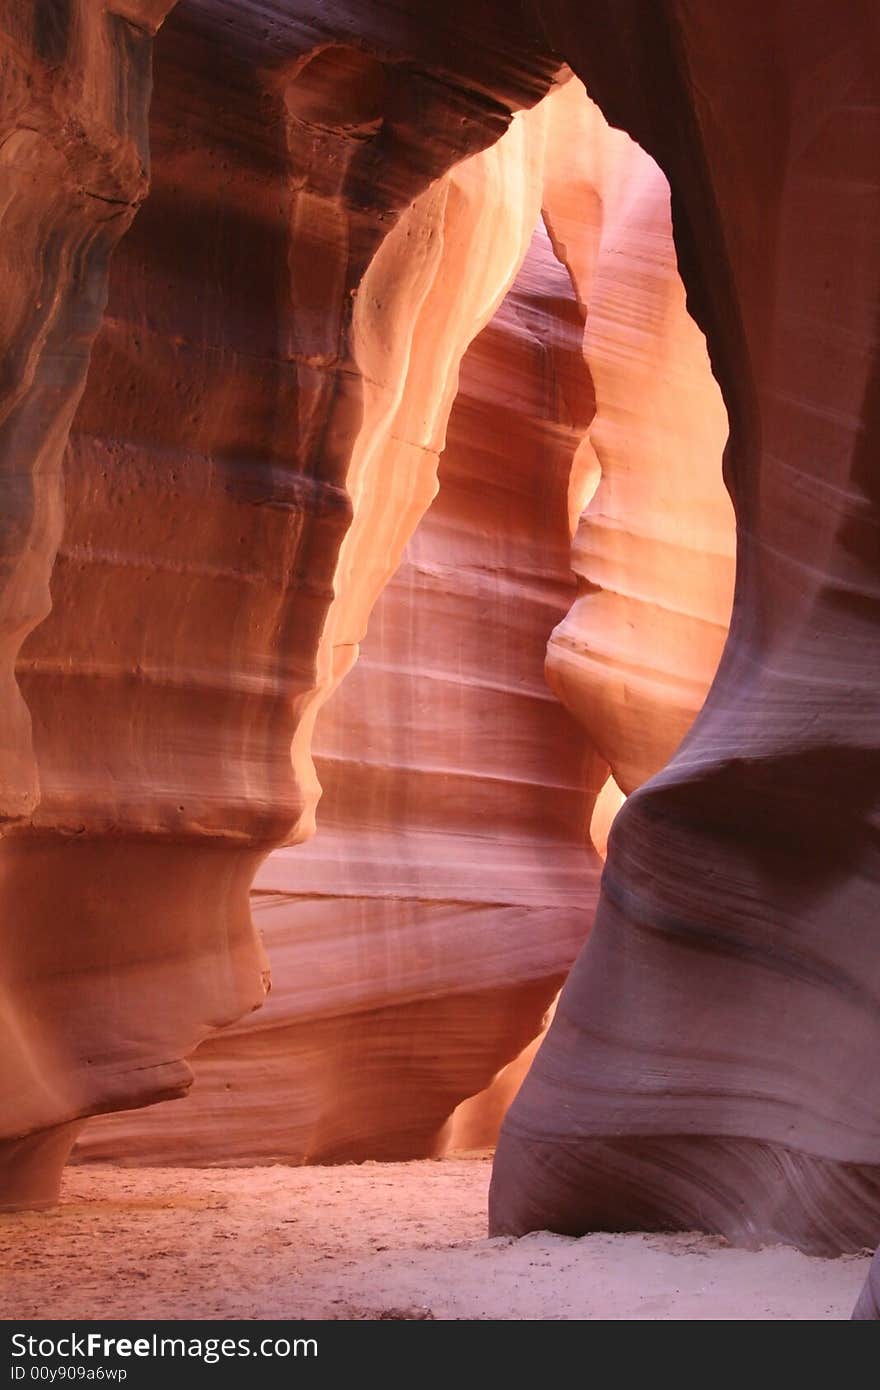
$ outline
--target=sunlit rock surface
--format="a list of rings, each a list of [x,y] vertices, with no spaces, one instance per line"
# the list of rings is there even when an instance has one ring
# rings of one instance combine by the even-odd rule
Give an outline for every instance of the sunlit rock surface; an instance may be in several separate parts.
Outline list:
[[[612,129],[575,80],[557,95],[568,136],[551,147],[544,200],[548,225],[586,311],[585,356],[595,389],[596,411],[573,484],[589,494],[572,549],[580,594],[568,615],[551,636],[546,670],[552,687],[590,733],[623,791],[630,792],[665,765],[699,712],[716,669],[727,633],[733,589],[734,527],[732,507],[721,476],[720,461],[727,435],[727,419],[720,391],[710,371],[704,337],[688,314],[673,245],[668,183],[652,158],[623,132]]]
[[[159,1161],[286,1159],[293,1162],[431,1155],[448,1141],[443,1126],[460,1100],[482,1089],[533,1038],[592,921],[600,862],[585,836],[595,796],[607,773],[581,729],[554,698],[542,677],[547,636],[573,600],[567,496],[571,467],[594,407],[581,349],[583,323],[569,278],[539,220],[521,268],[503,303],[465,356],[441,458],[438,494],[374,611],[356,664],[317,720],[314,744],[322,794],[315,840],[274,853],[258,873],[253,906],[273,966],[274,992],[257,1017],[202,1046],[195,1061],[196,1086],[185,1103],[117,1117],[90,1127],[81,1154]],[[519,216],[516,165],[496,182],[492,157],[480,156],[457,171],[446,199],[478,198],[485,179],[494,198],[483,244],[497,249],[500,226]],[[411,478],[418,460],[401,461],[387,445],[384,457],[395,471],[375,496],[382,517],[399,515],[393,477]],[[386,576],[375,522],[366,536],[379,580]],[[521,157],[515,129],[496,149],[510,163]],[[537,218],[538,203],[530,201],[524,215]]]
[[[465,358],[440,467],[438,496],[375,610],[356,665],[316,721],[315,746],[323,792],[315,842],[276,852],[259,873],[253,904],[273,964],[274,994],[260,1015],[202,1046],[195,1065],[198,1084],[185,1104],[92,1125],[79,1155],[164,1161],[408,1157],[489,1143],[533,1053],[544,1015],[593,919],[599,851],[621,796],[608,770],[595,751],[591,721],[621,767],[650,774],[641,742],[648,719],[669,752],[696,712],[720,654],[732,575],[732,515],[719,473],[726,421],[700,332],[686,314],[672,248],[668,190],[655,164],[627,136],[610,130],[578,81],[569,81],[526,118],[543,131],[541,220],[517,281]],[[608,449],[602,480],[581,526],[588,531],[604,498],[628,494],[636,520],[621,523],[603,561],[611,614],[594,633],[580,603],[558,630],[583,628],[587,647],[617,633],[621,665],[641,641],[645,668],[657,651],[657,610],[688,593],[683,568],[690,566],[692,611],[675,614],[692,659],[688,704],[668,694],[665,667],[638,704],[608,660],[561,679],[585,731],[564,714],[542,679],[546,639],[573,602],[569,532],[598,481],[597,446],[614,407],[641,423],[639,405],[665,393],[676,400]],[[505,178],[495,182],[491,156],[480,155],[452,175],[454,196],[491,186],[484,241],[496,245],[496,225],[522,216],[517,124],[498,146]],[[431,453],[402,470],[390,430],[382,457],[394,472],[372,475],[375,503],[354,541],[371,560],[374,586],[387,578],[382,528],[407,511],[394,480],[437,465]],[[665,525],[680,550],[667,576],[648,545]],[[413,395],[423,385],[415,333],[410,368]],[[683,492],[674,522],[664,508],[676,479]],[[653,561],[654,591],[639,595],[638,576]],[[334,607],[341,627],[353,591],[343,588]],[[704,622],[699,606],[716,602],[718,622]],[[355,645],[340,643],[342,670],[353,660]],[[622,384],[605,364],[625,364]],[[617,709],[618,743],[606,733]],[[557,665],[553,641],[548,665],[554,685]],[[719,553],[701,553],[708,533]],[[708,574],[718,594],[700,588]]]
[[[427,1096],[411,1129],[419,1146],[451,1143],[442,1115],[529,1041],[588,916],[595,880],[590,854],[572,918],[558,910],[568,879],[541,885],[562,936],[529,936],[521,970],[457,918],[441,939],[461,942],[462,972],[431,994],[423,986],[439,962],[395,957],[392,900],[370,896],[400,865],[370,767],[406,766],[353,747],[378,685],[365,686],[343,729],[331,714],[375,606],[429,503],[460,362],[515,282],[543,207],[552,248],[570,272],[598,414],[572,457],[565,512],[578,526],[575,597],[558,574],[549,679],[575,717],[561,803],[567,817],[579,794],[599,845],[621,792],[631,792],[612,829],[596,924],[501,1137],[491,1204],[495,1230],[702,1227],[743,1243],[781,1239],[831,1253],[875,1241],[880,1228],[877,1060],[877,599],[878,30],[873,5],[832,0],[690,3],[456,0],[430,15],[412,0],[285,6],[182,0],[153,39],[164,4],[26,3],[0,7],[0,279],[5,295],[0,391],[2,787],[2,1202],[48,1201],[78,1120],[184,1092],[197,1042],[262,1001],[266,969],[247,906],[253,875],[270,849],[307,838],[315,822],[314,732],[333,817],[300,884],[287,851],[260,877],[259,914],[311,912],[307,873],[337,872],[345,897],[381,910],[387,957],[327,983],[325,998],[353,997],[316,1028],[301,1153],[351,1155],[385,1083],[381,1058],[356,1039],[365,1016],[393,998],[406,1027],[387,1055],[390,1077],[424,1025],[462,1062],[398,1089]],[[581,76],[610,123],[633,136],[666,174],[690,327],[671,268],[663,182],[630,151],[617,173],[605,158],[618,136],[570,139],[554,170],[544,98],[563,59]],[[701,330],[730,421],[724,469],[738,520],[737,575],[729,639],[705,705],[687,734],[721,647],[729,590],[730,537],[709,444],[724,432],[717,393],[693,379]],[[418,835],[469,816],[415,775],[409,784]],[[502,631],[493,628],[478,677],[462,662],[461,700],[505,664]],[[507,798],[486,878],[497,883],[521,803]],[[287,982],[261,1042],[298,1028]],[[547,863],[567,864],[576,847],[563,827],[546,826]],[[465,162],[482,150],[491,173],[465,188]],[[419,892],[447,852],[417,858]],[[505,759],[504,780],[530,761],[525,742]],[[527,777],[539,805],[553,762]],[[395,1152],[408,1120],[394,1116],[385,1131]],[[153,190],[109,261],[147,187],[149,142]],[[340,1018],[358,1019],[354,1042],[340,1042]],[[158,81],[147,127],[151,49]],[[337,800],[350,769],[352,808]]]

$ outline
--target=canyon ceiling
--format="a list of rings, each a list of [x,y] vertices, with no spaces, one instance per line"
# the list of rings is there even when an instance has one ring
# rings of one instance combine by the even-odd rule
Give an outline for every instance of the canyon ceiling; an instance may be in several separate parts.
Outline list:
[[[489,1208],[493,1232],[703,1228],[742,1244],[783,1240],[822,1254],[857,1249],[880,1238],[880,955],[875,946],[878,898],[878,367],[880,11],[869,1],[525,0],[524,4],[272,0],[0,0],[0,708],[0,886],[0,1204],[51,1203],[67,1158],[196,1163],[420,1157],[493,1141],[500,1127]],[[867,1288],[859,1315],[876,1316],[880,1289]]]

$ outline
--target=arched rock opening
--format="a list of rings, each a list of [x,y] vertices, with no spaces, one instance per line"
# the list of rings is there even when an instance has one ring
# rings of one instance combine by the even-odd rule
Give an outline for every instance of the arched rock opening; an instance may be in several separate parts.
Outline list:
[[[877,1234],[876,790],[877,399],[877,28],[871,4],[693,4],[550,0],[504,10],[487,0],[450,0],[439,17],[404,1],[254,15],[246,7],[182,0],[169,37],[164,140],[172,148],[154,257],[137,233],[123,241],[130,277],[106,319],[65,470],[71,487],[49,621],[28,638],[21,672],[34,718],[34,745],[6,670],[15,746],[5,804],[15,825],[4,841],[4,1026],[9,1037],[2,1108],[10,1178],[49,1196],[70,1125],[92,1110],[135,1104],[186,1085],[183,1056],[207,1030],[262,996],[261,961],[247,921],[246,884],[257,857],[308,824],[310,788],[292,775],[286,744],[316,690],[330,690],[339,668],[317,651],[351,499],[343,488],[365,405],[352,347],[352,296],[402,210],[461,158],[496,141],[514,109],[535,104],[563,56],[586,82],[608,118],[649,149],[670,180],[679,265],[731,416],[725,467],[738,517],[738,574],[730,638],[704,710],[665,770],[632,794],[612,833],[597,928],[564,993],[553,1026],[503,1131],[492,1198],[495,1228],[707,1225],[738,1241],[786,1239],[824,1251],[857,1247]],[[54,247],[99,246],[93,219],[128,215],[142,193],[147,32],[163,5],[129,0],[115,7],[10,5],[3,13],[5,186],[12,226]],[[104,283],[105,241],[97,261],[78,260],[73,300],[51,268],[38,284],[24,258],[3,267],[14,284],[7,327],[13,408],[22,406],[13,473],[50,479],[50,498]],[[6,663],[42,611],[58,525],[38,486],[16,482],[4,602],[21,576],[22,537],[36,542],[25,597],[2,609]],[[340,45],[363,51],[356,118],[334,134],[284,100],[289,81],[305,72],[306,113],[318,114]],[[61,391],[42,400],[41,287],[46,282],[83,331]],[[144,505],[152,531],[146,553],[131,521],[145,497],[170,494],[176,449],[189,464],[168,518]],[[228,665],[205,595],[214,587],[214,606],[239,617]],[[253,318],[235,256],[245,247],[265,314]],[[156,633],[187,590],[194,602],[167,649]],[[76,65],[91,23],[100,73]],[[72,1003],[63,981],[92,979],[95,991]],[[262,532],[281,561],[270,576],[260,565]],[[191,731],[190,689],[201,690],[206,719]],[[211,392],[208,368],[221,364],[233,389]],[[338,250],[316,276],[309,244]],[[31,201],[34,173],[48,173],[46,205]],[[225,553],[243,535],[253,571]],[[284,661],[291,632],[304,638],[296,663]],[[190,325],[197,269],[203,294]],[[292,285],[303,313],[286,313]]]
[[[675,266],[667,186],[652,160],[622,133],[611,131],[575,79],[516,122],[497,147],[458,167],[406,214],[382,248],[390,269],[364,279],[368,307],[412,277],[413,238],[426,225],[457,246],[458,264],[490,265],[501,226],[541,214],[536,232],[509,263],[496,259],[495,300],[517,274],[502,303],[456,367],[482,286],[446,258],[409,337],[401,404],[365,409],[357,518],[342,547],[334,603],[321,642],[326,678],[312,742],[323,792],[315,841],[275,852],[258,875],[253,905],[273,964],[274,993],[260,1014],[202,1045],[195,1061],[196,1085],[186,1103],[109,1118],[89,1126],[80,1156],[163,1162],[303,1162],[428,1156],[448,1147],[491,1142],[561,982],[592,923],[600,867],[588,826],[602,848],[620,793],[596,742],[605,742],[622,777],[624,748],[643,781],[664,759],[643,754],[646,720],[667,752],[696,713],[721,648],[713,634],[708,651],[699,609],[732,584],[732,516],[719,474],[725,419],[701,335],[687,316]],[[691,659],[692,709],[669,697],[655,639],[658,604],[685,633],[676,673]],[[608,535],[599,573],[578,581],[606,604],[596,621],[571,590],[570,532],[583,510],[580,535]],[[555,680],[553,639],[547,660],[551,684],[562,686],[583,729],[554,701],[543,679],[547,636],[558,626],[577,629],[566,650],[575,671]],[[438,493],[394,572],[398,552],[430,495],[448,413]],[[442,339],[452,283],[458,283],[457,345],[449,358]],[[632,671],[649,677],[641,702],[627,694]],[[699,556],[714,519],[715,554]],[[361,351],[377,351],[368,321]],[[370,381],[383,372],[360,359]],[[692,554],[704,565],[683,573]]]

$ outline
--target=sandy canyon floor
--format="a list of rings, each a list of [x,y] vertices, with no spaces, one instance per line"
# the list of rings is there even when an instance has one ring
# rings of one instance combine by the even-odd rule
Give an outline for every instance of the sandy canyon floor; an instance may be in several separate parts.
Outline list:
[[[181,1318],[208,1319],[356,1319],[401,1318],[472,1319],[847,1319],[866,1272],[868,1258],[812,1259],[783,1246],[745,1253],[704,1235],[598,1235],[577,1240],[540,1233],[518,1240],[484,1238],[490,1162],[482,1157],[384,1165],[371,1163],[330,1168],[180,1169],[70,1168],[59,1207],[48,1212],[0,1216],[0,1314],[4,1319]]]

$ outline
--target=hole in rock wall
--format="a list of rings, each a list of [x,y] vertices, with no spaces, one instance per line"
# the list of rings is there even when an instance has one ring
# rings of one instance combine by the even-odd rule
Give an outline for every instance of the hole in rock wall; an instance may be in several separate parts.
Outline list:
[[[589,837],[598,854],[604,859],[606,859],[608,839],[614,819],[626,797],[610,773],[595,802],[589,828]]]
[[[515,121],[498,145],[454,169],[401,216],[355,298],[355,356],[366,380],[364,418],[346,483],[356,511],[335,575],[334,607],[325,628],[328,701],[315,719],[311,750],[323,791],[314,840],[274,852],[257,875],[251,903],[272,963],[273,992],[263,1011],[203,1044],[194,1060],[196,1083],[187,1100],[92,1122],[79,1156],[161,1162],[327,1161],[416,1157],[490,1144],[547,1023],[566,972],[589,931],[610,824],[625,795],[664,765],[700,708],[724,643],[732,591],[734,526],[719,467],[727,422],[700,332],[689,318],[675,264],[666,182],[651,159],[625,135],[611,129],[573,78]],[[351,50],[324,49],[301,66],[285,98],[293,122],[368,132],[382,115],[386,79],[379,64]],[[493,267],[497,244],[513,219],[526,226]],[[431,495],[439,455],[439,494],[403,549]],[[354,610],[366,589],[373,614]],[[382,308],[397,293],[395,315]]]
[[[294,68],[285,90],[286,105],[291,115],[301,121],[335,130],[365,130],[381,120],[386,105],[387,87],[385,67],[381,62],[367,54],[348,46],[329,46],[309,56]]]

